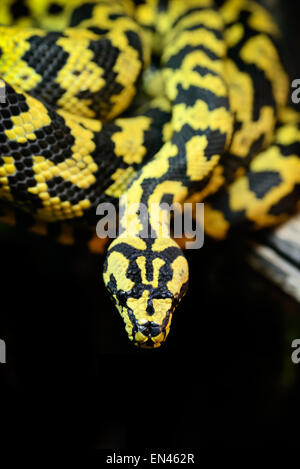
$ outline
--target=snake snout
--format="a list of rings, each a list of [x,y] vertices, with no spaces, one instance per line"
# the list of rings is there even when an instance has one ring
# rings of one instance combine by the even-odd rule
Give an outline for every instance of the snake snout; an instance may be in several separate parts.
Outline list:
[[[156,323],[152,321],[148,321],[148,322],[138,327],[139,331],[144,335],[148,337],[154,337],[158,336],[161,332],[162,331],[162,327]]]
[[[133,337],[134,344],[140,347],[145,348],[155,348],[160,347],[165,340],[167,335],[166,324],[159,324],[154,321],[145,321],[141,323],[136,323],[135,331]]]

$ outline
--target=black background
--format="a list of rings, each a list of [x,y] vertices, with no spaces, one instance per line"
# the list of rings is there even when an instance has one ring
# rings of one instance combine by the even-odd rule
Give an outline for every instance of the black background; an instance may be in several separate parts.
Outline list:
[[[190,291],[175,314],[167,344],[160,349],[152,351],[138,350],[129,343],[121,319],[106,294],[101,281],[102,259],[78,248],[59,246],[48,240],[9,228],[1,227],[0,338],[5,339],[7,346],[7,365],[0,365],[1,388],[0,407],[0,424],[3,435],[0,441],[3,445],[36,444],[81,446],[90,448],[143,449],[200,449],[214,445],[221,447],[290,447],[298,445],[299,431],[300,365],[293,365],[290,360],[292,339],[300,337],[300,306],[249,267],[245,263],[246,249],[241,240],[215,244],[205,243],[203,250],[187,252],[191,273]],[[300,77],[300,35],[298,24],[300,10],[298,2],[283,2],[279,7],[286,45],[286,58],[292,79]]]

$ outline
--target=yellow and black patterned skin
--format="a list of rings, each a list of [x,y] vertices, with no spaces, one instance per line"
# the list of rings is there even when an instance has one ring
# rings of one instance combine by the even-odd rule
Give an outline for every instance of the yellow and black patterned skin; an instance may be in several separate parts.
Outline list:
[[[167,233],[167,213],[158,204],[205,201],[205,232],[214,239],[223,239],[238,228],[267,227],[283,221],[300,207],[300,131],[298,114],[287,108],[289,82],[279,55],[280,33],[268,13],[252,0],[97,0],[89,1],[5,0],[0,7],[0,76],[5,83],[6,101],[0,105],[0,198],[2,202],[0,216],[3,221],[24,225],[35,232],[49,234],[65,244],[83,238],[94,252],[101,252],[104,246],[95,239],[96,208],[100,202],[121,202],[120,234],[108,247],[104,267],[104,282],[124,321],[129,338],[137,345],[157,348],[167,338],[173,313],[188,288],[188,264],[180,247]],[[149,97],[148,102],[140,109],[123,114],[142,84]],[[160,63],[158,70],[149,69],[151,53]],[[142,203],[149,209],[147,218],[138,208]]]

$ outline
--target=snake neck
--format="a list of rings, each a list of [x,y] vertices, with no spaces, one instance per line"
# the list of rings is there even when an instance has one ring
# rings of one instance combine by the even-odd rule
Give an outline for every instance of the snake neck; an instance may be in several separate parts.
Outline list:
[[[121,227],[120,234],[109,247],[104,267],[104,281],[111,296],[124,321],[129,338],[137,345],[144,347],[158,347],[166,338],[169,332],[173,312],[186,292],[188,281],[188,265],[183,253],[177,244],[170,236],[170,229],[168,221],[168,211],[158,203],[161,199],[151,197],[154,188],[150,185],[145,185],[144,191],[138,192],[134,182],[126,194],[121,199]]]

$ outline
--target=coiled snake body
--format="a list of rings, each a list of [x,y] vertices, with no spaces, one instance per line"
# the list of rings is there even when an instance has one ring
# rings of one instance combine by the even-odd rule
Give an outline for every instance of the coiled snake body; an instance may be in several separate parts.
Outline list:
[[[3,1],[0,8],[0,75],[5,84],[6,100],[0,106],[0,178],[1,220],[16,224],[20,223],[35,231],[47,233],[65,242],[84,234],[91,249],[96,247],[94,238],[89,237],[88,227],[95,227],[96,208],[100,202],[121,202],[121,234],[109,245],[104,266],[104,282],[124,320],[129,337],[137,345],[157,347],[164,341],[169,331],[173,311],[188,287],[188,264],[180,247],[171,237],[161,236],[167,219],[160,202],[205,201],[205,231],[211,238],[222,239],[237,227],[267,227],[283,221],[300,206],[300,135],[298,114],[287,107],[289,83],[279,53],[280,33],[266,10],[251,0],[147,0],[134,2],[130,0],[59,1],[52,3],[46,0]],[[151,98],[142,108],[118,117],[131,103],[141,81]],[[139,210],[130,211],[132,204],[147,205],[148,219],[143,218]],[[151,54],[154,60],[160,57],[159,70],[147,73]],[[145,238],[142,233],[150,227],[153,237]]]

